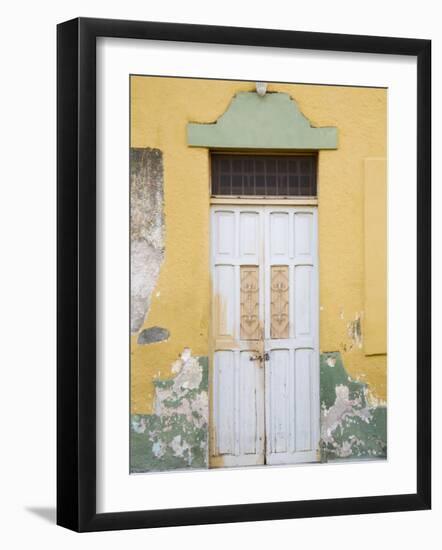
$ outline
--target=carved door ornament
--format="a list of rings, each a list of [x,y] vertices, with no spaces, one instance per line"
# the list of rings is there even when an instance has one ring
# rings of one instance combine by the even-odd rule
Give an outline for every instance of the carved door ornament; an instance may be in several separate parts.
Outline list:
[[[289,281],[288,266],[271,266],[271,339],[284,339],[289,337]]]
[[[243,266],[240,267],[241,284],[240,287],[240,331],[242,340],[260,340],[259,308],[259,266]]]

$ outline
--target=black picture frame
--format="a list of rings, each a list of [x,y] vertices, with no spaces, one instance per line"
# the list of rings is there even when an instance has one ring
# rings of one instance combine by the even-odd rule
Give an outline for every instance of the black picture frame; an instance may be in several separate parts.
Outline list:
[[[331,34],[293,31],[83,18],[79,18],[57,25],[57,142],[57,221],[58,229],[57,252],[57,416],[57,524],[78,532],[281,519],[430,509],[431,502],[431,234],[431,40]],[[107,37],[318,50],[415,56],[417,60],[417,303],[417,493],[367,497],[217,506],[108,513],[96,513],[96,291],[96,119],[96,41],[97,37]]]

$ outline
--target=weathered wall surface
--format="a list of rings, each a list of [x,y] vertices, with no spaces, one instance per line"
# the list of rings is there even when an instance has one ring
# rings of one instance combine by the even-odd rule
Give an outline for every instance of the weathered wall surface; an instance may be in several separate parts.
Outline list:
[[[164,226],[163,203],[163,172],[162,153],[158,149],[146,148],[131,148],[130,155],[131,184],[130,194],[131,216],[130,226],[131,274],[131,333],[137,333],[142,326],[149,309],[151,295],[156,283],[164,256]]]
[[[387,350],[387,254],[385,243],[387,232],[387,188],[386,179],[387,163],[385,158],[367,158],[365,162],[364,177],[364,240],[365,258],[364,270],[365,278],[365,298],[364,349],[366,354],[371,355],[385,354]]]
[[[161,154],[163,170],[163,210],[164,222],[161,266],[153,287],[142,324],[134,327],[131,346],[131,411],[140,422],[154,422],[158,385],[174,377],[171,367],[185,348],[191,348],[193,357],[210,357],[210,312],[211,290],[209,262],[209,220],[210,194],[209,153],[206,148],[188,147],[186,129],[189,122],[214,122],[224,113],[237,91],[254,91],[254,83],[147,77],[131,77],[131,147],[154,150]],[[269,84],[269,91],[285,92],[295,99],[302,113],[316,126],[337,127],[339,132],[338,149],[319,152],[318,173],[319,271],[320,289],[320,347],[322,351],[321,376],[329,350],[335,354],[347,377],[363,386],[362,394],[376,423],[387,397],[385,353],[367,354],[365,347],[365,309],[370,296],[366,291],[365,244],[369,226],[364,222],[366,186],[365,161],[370,158],[381,159],[386,158],[386,125],[387,91],[381,89],[279,84]],[[347,435],[351,415],[346,415],[332,432],[333,440],[326,441],[330,456],[343,456],[349,444]],[[328,398],[321,396],[324,410],[336,411],[333,407],[354,399],[349,389],[348,397],[342,381],[328,381]],[[350,442],[353,453],[363,452],[362,447]],[[357,413],[355,422],[368,424]],[[379,253],[385,255],[385,246],[381,241]],[[338,436],[337,429],[346,432]]]
[[[321,430],[322,457],[325,461],[334,458],[375,458],[386,457],[387,447],[387,413],[386,404],[373,399],[369,392],[367,384],[349,376],[344,366],[339,352],[321,353],[320,361]]]
[[[171,367],[173,377],[165,380],[155,379],[154,415],[131,415],[131,472],[156,471],[173,469],[204,468],[208,466],[208,357],[193,357],[187,347]]]

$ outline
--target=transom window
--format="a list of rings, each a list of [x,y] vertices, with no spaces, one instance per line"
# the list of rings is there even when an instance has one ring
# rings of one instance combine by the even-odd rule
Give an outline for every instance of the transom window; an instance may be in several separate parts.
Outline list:
[[[267,196],[292,197],[317,197],[317,155],[254,155],[232,154],[215,154],[211,155],[211,166],[212,174],[211,183],[213,196],[226,196],[235,197],[246,196],[263,197]]]

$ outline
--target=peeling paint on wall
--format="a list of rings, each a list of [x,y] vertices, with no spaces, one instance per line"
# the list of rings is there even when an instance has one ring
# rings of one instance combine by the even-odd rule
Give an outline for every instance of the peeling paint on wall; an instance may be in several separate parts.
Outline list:
[[[346,372],[339,352],[321,353],[320,366],[321,431],[321,448],[324,460],[336,458],[385,458],[387,451],[386,406],[380,402],[376,402],[365,383],[352,379]]]
[[[356,312],[353,319],[352,317],[348,322],[346,319],[344,308],[341,307],[339,311],[339,320],[344,322],[345,326],[344,330],[345,338],[340,344],[340,350],[347,353],[352,351],[361,350],[363,346],[363,335],[362,326],[363,312]]]
[[[351,341],[351,347],[355,347],[362,348],[362,334],[361,321],[361,317],[359,313],[357,313],[354,320],[350,321],[347,325],[347,329],[348,335]]]
[[[174,377],[166,380],[155,379],[155,413],[151,415],[131,415],[131,473],[141,472],[190,468],[208,468],[208,358],[192,356],[190,348],[185,348],[180,357],[170,366]]]
[[[131,333],[136,333],[141,329],[149,309],[151,293],[155,287],[164,257],[163,170],[163,160],[162,153],[159,149],[145,148],[130,148],[130,166],[131,218],[130,227],[131,249]]]

